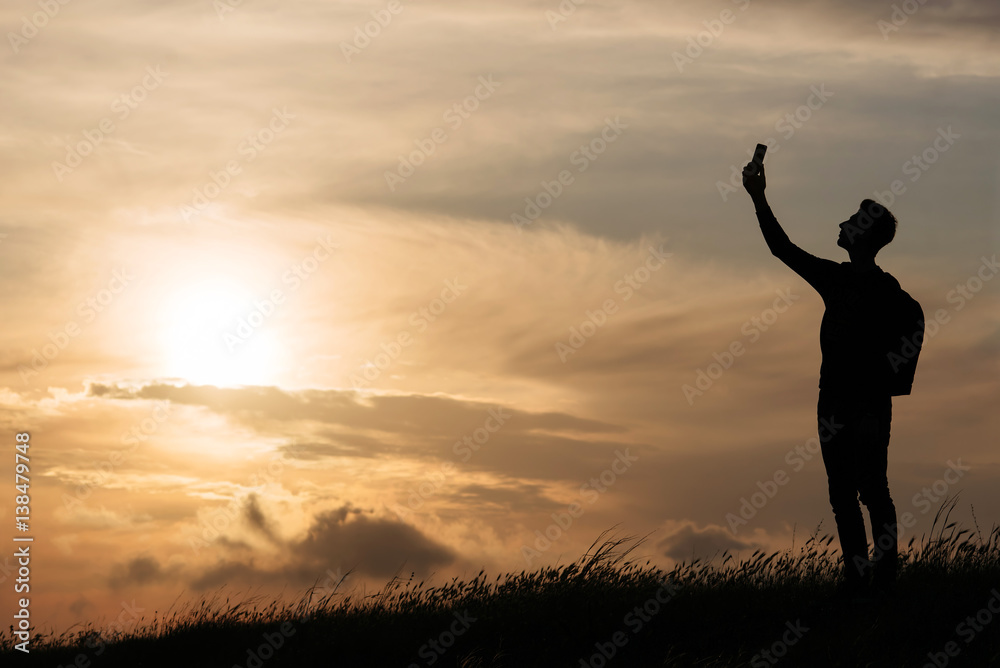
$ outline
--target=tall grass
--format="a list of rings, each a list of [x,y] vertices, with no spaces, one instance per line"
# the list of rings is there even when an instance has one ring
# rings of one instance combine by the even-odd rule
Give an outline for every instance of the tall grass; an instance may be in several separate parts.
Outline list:
[[[790,666],[923,666],[953,641],[960,650],[946,665],[1000,665],[1000,615],[969,638],[957,630],[962,621],[984,610],[1000,583],[1000,526],[986,534],[958,527],[950,518],[957,499],[951,497],[937,511],[930,534],[901,546],[898,591],[894,597],[861,600],[838,597],[837,584],[842,565],[832,537],[816,531],[800,547],[769,554],[759,551],[740,559],[726,552],[711,560],[695,559],[665,571],[633,556],[646,539],[603,532],[580,559],[568,565],[491,576],[482,571],[470,580],[453,579],[443,584],[395,578],[373,595],[311,589],[292,605],[268,602],[255,595],[227,596],[224,590],[140,622],[129,632],[108,632],[92,626],[32,640],[32,656],[52,666],[73,664],[81,654],[95,666],[381,666],[644,666],[699,666],[774,665],[762,652],[782,652],[774,660]],[[14,658],[12,635],[0,635],[0,656]],[[253,663],[269,633],[272,640],[267,656]],[[788,643],[793,626],[799,637]]]

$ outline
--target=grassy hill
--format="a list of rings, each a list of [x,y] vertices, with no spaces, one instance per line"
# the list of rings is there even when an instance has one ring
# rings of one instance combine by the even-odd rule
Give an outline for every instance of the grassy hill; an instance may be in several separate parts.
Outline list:
[[[9,633],[0,638],[2,664],[93,667],[202,666],[257,668],[322,666],[485,667],[514,666],[776,666],[1000,666],[1000,526],[987,535],[955,527],[940,511],[930,536],[902,547],[898,592],[890,598],[850,599],[837,594],[838,554],[832,550],[833,536],[813,536],[797,552],[757,553],[741,562],[729,556],[717,565],[695,561],[666,572],[628,559],[640,541],[601,537],[584,557],[572,565],[491,577],[486,576],[429,587],[420,582],[395,580],[375,596],[358,599],[330,592],[318,600],[311,595],[289,608],[248,599],[233,602],[217,597],[110,637],[92,628],[57,638],[35,638],[30,658],[13,650]]]

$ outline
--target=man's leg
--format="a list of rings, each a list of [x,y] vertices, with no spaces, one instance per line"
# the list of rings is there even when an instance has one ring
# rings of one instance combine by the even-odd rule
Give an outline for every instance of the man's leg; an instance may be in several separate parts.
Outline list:
[[[818,404],[822,454],[828,478],[830,501],[834,514],[843,554],[845,581],[849,589],[860,590],[864,586],[867,573],[868,559],[867,535],[858,499],[858,479],[856,439],[856,414],[850,409],[850,405],[821,391]],[[839,424],[837,431],[827,433],[825,425]]]
[[[889,491],[887,477],[887,453],[890,435],[891,413],[891,398],[886,397],[870,404],[862,413],[860,422],[859,483],[860,499],[868,509],[872,526],[874,554],[873,585],[884,590],[892,589],[896,576],[898,551],[897,538],[897,519],[896,510]]]

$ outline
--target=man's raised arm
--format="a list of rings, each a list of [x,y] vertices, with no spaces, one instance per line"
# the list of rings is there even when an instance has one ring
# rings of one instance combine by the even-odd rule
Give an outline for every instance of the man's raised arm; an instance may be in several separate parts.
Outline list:
[[[819,291],[824,277],[836,263],[813,256],[792,243],[774,216],[765,197],[766,179],[763,166],[750,162],[743,172],[743,183],[755,206],[756,213],[762,234],[771,253],[798,274]]]

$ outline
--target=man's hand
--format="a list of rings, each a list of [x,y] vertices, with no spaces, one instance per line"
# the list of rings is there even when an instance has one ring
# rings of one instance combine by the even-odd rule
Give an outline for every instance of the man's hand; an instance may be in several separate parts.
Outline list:
[[[746,190],[756,204],[766,202],[764,193],[766,186],[766,179],[763,165],[758,165],[752,161],[746,165],[743,171],[743,184]]]

